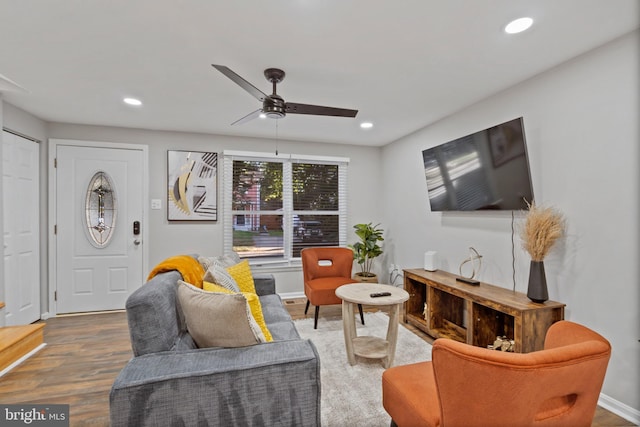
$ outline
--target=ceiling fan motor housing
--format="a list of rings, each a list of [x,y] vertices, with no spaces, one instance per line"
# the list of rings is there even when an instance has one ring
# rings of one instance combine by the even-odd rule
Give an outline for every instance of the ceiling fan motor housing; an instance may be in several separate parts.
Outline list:
[[[263,107],[262,111],[267,117],[277,119],[285,117],[286,113],[286,105],[283,99],[279,95],[273,94],[264,99],[263,103]]]

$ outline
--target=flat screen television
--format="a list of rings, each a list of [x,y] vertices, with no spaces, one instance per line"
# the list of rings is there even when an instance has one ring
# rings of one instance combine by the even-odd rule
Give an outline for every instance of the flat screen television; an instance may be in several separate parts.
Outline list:
[[[522,117],[520,117],[422,151],[429,199],[431,211],[517,210],[525,210],[533,200],[533,193]]]

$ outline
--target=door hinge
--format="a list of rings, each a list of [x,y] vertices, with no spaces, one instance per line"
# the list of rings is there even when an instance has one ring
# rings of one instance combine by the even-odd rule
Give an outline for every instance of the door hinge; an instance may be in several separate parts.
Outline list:
[[[58,224],[54,225],[54,235],[57,235],[57,225]]]
[[[54,301],[57,301],[57,291],[54,291]]]
[[[57,158],[54,158],[54,168],[57,168]]]

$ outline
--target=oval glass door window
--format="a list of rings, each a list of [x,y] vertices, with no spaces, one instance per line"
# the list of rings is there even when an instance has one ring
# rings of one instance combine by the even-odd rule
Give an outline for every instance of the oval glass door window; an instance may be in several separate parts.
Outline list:
[[[112,180],[106,172],[100,171],[93,176],[89,184],[86,195],[85,204],[85,230],[87,230],[90,242],[96,247],[101,248],[106,247],[109,243],[116,225],[117,209],[115,189]]]

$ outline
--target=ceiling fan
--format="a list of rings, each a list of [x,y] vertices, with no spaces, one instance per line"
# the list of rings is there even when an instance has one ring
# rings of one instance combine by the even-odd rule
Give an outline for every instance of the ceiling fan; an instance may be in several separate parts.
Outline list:
[[[284,79],[285,73],[283,70],[275,68],[269,68],[264,71],[265,78],[272,83],[273,92],[271,95],[267,95],[230,69],[227,66],[213,64],[211,65],[250,94],[262,102],[262,107],[235,121],[231,125],[241,124],[253,119],[263,114],[267,117],[278,119],[286,116],[286,114],[299,114],[342,117],[348,117],[352,118],[357,115],[358,110],[347,109],[314,105],[287,102],[276,93],[276,85]]]

